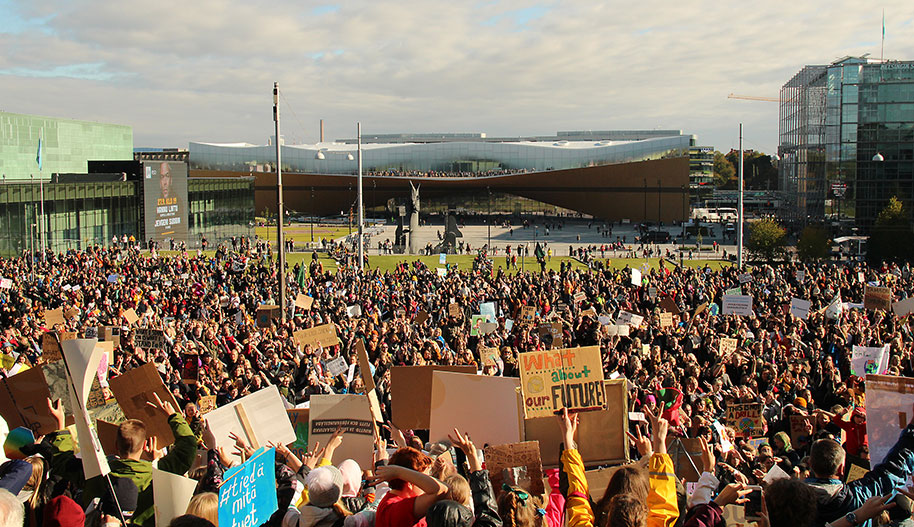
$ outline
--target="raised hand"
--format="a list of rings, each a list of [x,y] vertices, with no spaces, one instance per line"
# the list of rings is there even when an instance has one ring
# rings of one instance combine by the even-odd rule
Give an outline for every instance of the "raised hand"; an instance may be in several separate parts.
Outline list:
[[[47,399],[47,404],[50,412],[55,419],[57,424],[56,430],[61,430],[66,427],[65,422],[65,414],[61,399],[56,401],[58,402],[54,403],[49,399]]]
[[[638,452],[641,457],[649,457],[653,454],[653,450],[651,440],[649,436],[645,436],[642,434],[640,425],[636,425],[634,434],[628,431],[626,432],[629,438],[635,446]]]
[[[459,448],[465,453],[469,467],[471,472],[482,470],[482,465],[475,446],[469,435],[462,435],[456,427],[453,430],[454,436],[448,434],[448,437],[453,444]]]
[[[153,392],[153,401],[147,401],[147,405],[163,413],[168,417],[176,413],[176,411],[172,404],[168,401],[163,402],[157,393]]]
[[[561,429],[566,450],[567,449],[576,449],[577,447],[574,437],[577,431],[577,427],[579,422],[578,415],[576,413],[569,415],[567,408],[563,408],[561,414],[558,415],[560,429]]]
[[[742,483],[732,483],[727,485],[713,501],[722,508],[726,507],[726,505],[733,504],[741,505],[749,501],[747,495],[753,491],[744,484]]]

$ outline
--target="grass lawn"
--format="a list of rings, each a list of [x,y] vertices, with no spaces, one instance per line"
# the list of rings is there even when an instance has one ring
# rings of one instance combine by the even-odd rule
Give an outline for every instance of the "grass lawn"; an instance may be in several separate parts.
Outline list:
[[[316,243],[320,238],[333,240],[348,235],[350,232],[348,226],[328,225],[323,225],[315,224],[313,229],[314,239]],[[311,228],[310,224],[293,224],[284,229],[284,235],[287,239],[291,239],[298,243],[311,242]],[[276,226],[269,226],[267,227],[256,227],[255,232],[258,237],[265,240],[276,240]]]

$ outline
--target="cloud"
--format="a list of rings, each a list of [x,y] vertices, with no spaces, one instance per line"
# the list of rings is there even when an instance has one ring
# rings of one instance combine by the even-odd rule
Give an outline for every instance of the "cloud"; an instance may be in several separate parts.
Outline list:
[[[780,87],[805,64],[824,64],[846,55],[880,52],[881,8],[861,12],[857,3],[841,0],[828,4],[769,2],[751,7],[705,0],[688,3],[661,2],[487,1],[476,2],[361,0],[343,3],[320,2],[212,0],[114,4],[97,0],[38,2],[0,0],[0,18],[13,21],[0,27],[0,76],[6,110],[131,124],[138,146],[182,146],[191,140],[264,142],[271,133],[272,81],[279,81],[283,92],[284,133],[290,140],[316,141],[318,119],[324,118],[328,137],[352,137],[358,120],[366,132],[484,131],[491,136],[544,134],[573,129],[672,128],[699,135],[699,142],[725,150],[736,145],[738,122],[744,122],[748,147],[772,152],[777,143],[778,104],[726,99],[728,93],[777,97]],[[914,43],[906,37],[911,18],[906,1],[886,0],[886,55],[901,59],[914,59]]]

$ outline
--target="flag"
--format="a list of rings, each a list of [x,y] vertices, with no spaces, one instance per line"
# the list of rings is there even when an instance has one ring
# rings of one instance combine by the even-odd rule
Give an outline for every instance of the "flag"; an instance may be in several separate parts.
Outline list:
[[[38,146],[36,158],[36,162],[38,166],[38,170],[41,171],[42,167],[42,144],[41,137],[39,137],[38,144]]]

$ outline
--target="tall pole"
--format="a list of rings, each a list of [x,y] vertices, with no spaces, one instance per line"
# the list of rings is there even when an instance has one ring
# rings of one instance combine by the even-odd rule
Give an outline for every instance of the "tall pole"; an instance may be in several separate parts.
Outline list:
[[[280,301],[281,320],[285,322],[287,317],[285,255],[284,232],[284,209],[282,183],[281,154],[280,137],[280,122],[278,82],[274,82],[273,95],[273,112],[275,127],[276,164],[277,184],[277,238],[278,242]]]
[[[40,201],[40,214],[39,229],[40,245],[42,253],[42,262],[47,263],[46,256],[47,234],[45,226],[45,215],[43,185],[43,181],[41,178],[41,172],[39,168]]]
[[[357,124],[358,150],[358,164],[357,187],[358,213],[358,248],[359,270],[364,270],[363,226],[364,222],[363,193],[362,155],[361,136],[361,124],[359,121]]]
[[[661,219],[661,181],[659,177],[658,180],[658,196],[657,194],[658,202],[658,229],[659,231],[659,226],[662,220]]]
[[[738,266],[741,270],[744,262],[743,255],[743,243],[744,221],[743,201],[744,181],[744,168],[742,138],[742,123],[739,124],[739,157],[738,180],[738,205],[737,209],[738,215],[738,245],[737,249],[738,261]]]
[[[491,224],[492,220],[491,213],[491,189],[487,186],[488,198],[488,203],[487,210],[488,214],[487,223],[487,245],[488,251],[492,252],[491,241]]]

